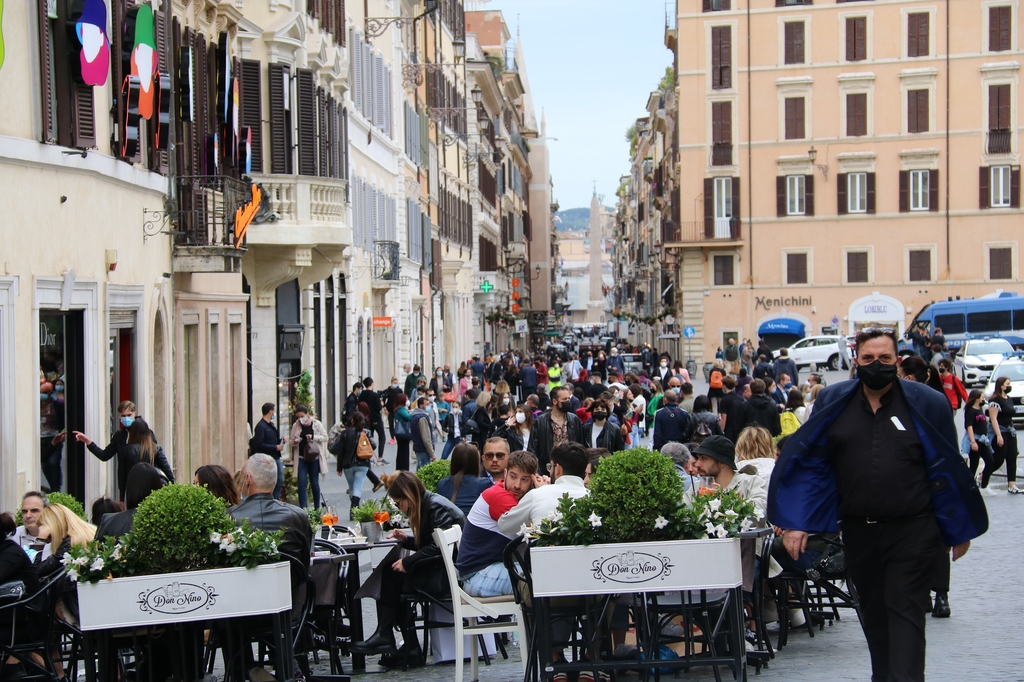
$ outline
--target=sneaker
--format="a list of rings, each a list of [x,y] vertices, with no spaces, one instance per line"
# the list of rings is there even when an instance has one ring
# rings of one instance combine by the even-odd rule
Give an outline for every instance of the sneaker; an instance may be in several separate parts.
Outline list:
[[[1024,489],[1016,487],[1010,487],[1006,490],[1008,494],[1017,495],[1024,494]]]
[[[396,443],[396,439],[392,438],[389,440],[389,444],[394,444]]]
[[[565,672],[561,672],[555,674],[553,678],[553,682],[568,682],[568,676]]]
[[[595,678],[593,673],[588,671],[582,671],[577,676],[577,682],[595,682]]]
[[[995,497],[999,494],[994,490],[989,487],[985,487],[980,489],[980,491],[983,496]]]

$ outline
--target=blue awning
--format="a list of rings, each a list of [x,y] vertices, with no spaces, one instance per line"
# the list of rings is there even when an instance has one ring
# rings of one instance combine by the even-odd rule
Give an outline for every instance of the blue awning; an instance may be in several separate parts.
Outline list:
[[[777,318],[763,322],[759,328],[758,332],[759,336],[786,334],[784,335],[794,335],[801,338],[805,335],[805,324],[795,319],[783,318]]]

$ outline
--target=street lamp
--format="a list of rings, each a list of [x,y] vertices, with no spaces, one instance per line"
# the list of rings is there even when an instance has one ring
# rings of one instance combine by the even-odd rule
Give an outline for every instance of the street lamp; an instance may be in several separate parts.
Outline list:
[[[460,63],[465,56],[465,51],[466,45],[464,40],[460,39],[452,40],[452,45],[454,53],[454,58],[456,63]]]
[[[471,91],[472,100],[475,104],[479,106],[482,102],[482,90],[478,84],[473,87]]]

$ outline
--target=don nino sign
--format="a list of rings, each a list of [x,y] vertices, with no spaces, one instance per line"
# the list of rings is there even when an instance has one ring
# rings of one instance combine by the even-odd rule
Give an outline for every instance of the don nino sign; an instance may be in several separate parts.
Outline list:
[[[195,584],[176,582],[172,582],[163,586],[140,593],[138,602],[140,610],[144,612],[153,612],[172,615],[184,614],[215,606],[217,594],[215,588],[204,584]]]
[[[592,577],[597,580],[604,582],[609,581],[626,584],[639,584],[658,580],[669,576],[673,566],[669,558],[658,553],[654,554],[638,551],[629,550],[606,558],[601,558],[593,560]]]

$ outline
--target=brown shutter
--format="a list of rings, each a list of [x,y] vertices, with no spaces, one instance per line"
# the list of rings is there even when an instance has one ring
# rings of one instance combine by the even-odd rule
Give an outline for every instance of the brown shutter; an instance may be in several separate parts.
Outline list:
[[[721,87],[725,89],[731,88],[731,26],[719,27],[722,34],[721,39],[721,52],[720,59],[722,72],[721,75]]]
[[[786,196],[786,176],[778,176],[776,179],[777,203],[777,217],[784,217],[787,215]]]
[[[268,69],[268,81],[271,155],[270,172],[274,174],[286,174],[290,172],[290,157],[291,151],[288,147],[288,123],[287,112],[285,108],[284,79],[289,73],[288,68],[279,64],[269,64]]]
[[[345,47],[346,43],[347,28],[346,27],[346,0],[337,0],[337,6],[338,16],[336,20],[336,26],[337,32],[335,36],[336,41],[340,46]]]
[[[909,171],[899,171],[899,212],[909,212]]]
[[[805,176],[805,216],[814,216],[814,174]]]
[[[917,91],[912,91],[907,92],[908,101],[907,103],[908,133],[915,133],[920,132],[918,128],[918,102]]]
[[[991,7],[989,19],[990,26],[989,47],[989,51],[1002,51],[1009,50],[1011,45],[1011,7],[1007,6],[1001,6],[999,7]]]
[[[857,61],[866,59],[866,18],[860,17],[855,19],[856,33],[855,48]]]
[[[873,214],[876,212],[875,183],[875,173],[871,172],[866,174],[866,210],[868,214]]]
[[[836,175],[837,187],[837,213],[840,215],[844,215],[848,213],[848,191],[847,182],[848,174],[844,173],[840,173]]]
[[[328,133],[328,99],[326,91],[322,88],[318,88],[318,100],[319,160],[319,175],[322,177],[331,177],[331,165],[329,159],[331,148],[330,144],[331,140]]]
[[[52,73],[50,27],[47,10],[48,0],[37,0],[39,37],[40,71],[41,80],[42,126],[41,141],[45,143],[54,141],[56,135],[52,102],[52,95],[54,88]]]
[[[96,143],[94,92],[93,86],[74,84],[73,89],[73,102],[74,138],[72,146],[83,148],[94,147]]]
[[[720,6],[722,11],[727,11],[731,10],[731,0],[721,0]]]
[[[251,150],[252,158],[252,173],[263,173],[262,154],[261,90],[261,62],[254,60],[242,60],[240,72],[242,97],[242,107],[240,113],[240,125],[250,129],[252,142]]]
[[[990,209],[990,168],[982,165],[979,169],[979,209]]]
[[[805,27],[804,22],[786,22],[784,32],[785,37],[784,60],[786,64],[801,64],[805,62],[804,51],[804,31]]]
[[[845,47],[846,55],[846,61],[855,61],[856,57],[856,18],[846,18],[846,33],[845,37],[846,43]]]
[[[703,0],[702,5],[702,10],[703,12],[707,12],[712,11],[712,7],[711,0]]]
[[[922,57],[929,55],[929,15],[926,13],[914,13],[908,15],[908,57]]]
[[[1020,166],[1015,166],[1011,168],[1010,189],[1010,204],[1012,208],[1020,208]]]
[[[711,49],[712,69],[712,89],[718,89],[722,87],[721,82],[721,31],[719,27],[712,27],[712,45]]]
[[[704,232],[706,238],[712,238],[714,234],[714,178],[704,178]]]
[[[929,170],[929,211],[936,212],[939,210],[939,170]]]
[[[990,130],[1010,130],[1010,121],[1011,105],[1010,101],[1011,87],[1008,83],[1003,85],[998,85],[990,86],[989,91],[989,120]]]

